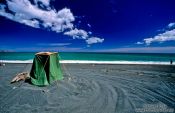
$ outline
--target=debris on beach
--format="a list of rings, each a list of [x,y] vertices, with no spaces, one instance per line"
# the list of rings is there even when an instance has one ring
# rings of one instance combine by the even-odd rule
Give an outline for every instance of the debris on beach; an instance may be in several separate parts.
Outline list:
[[[30,76],[28,72],[23,72],[18,74],[12,79],[11,83],[13,83],[18,82],[23,80],[24,82],[25,80],[30,78]]]

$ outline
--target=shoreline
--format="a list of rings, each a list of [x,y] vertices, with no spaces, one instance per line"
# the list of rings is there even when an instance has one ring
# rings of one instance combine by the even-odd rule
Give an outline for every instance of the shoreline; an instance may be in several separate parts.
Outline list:
[[[129,64],[134,65],[175,65],[175,64],[170,64],[170,62],[167,62],[163,61],[165,62],[161,61],[163,62],[159,61],[94,61],[90,60],[92,61],[82,60],[60,60],[59,62],[62,64],[122,64],[131,65]],[[13,63],[17,64],[19,63],[23,64],[28,63],[33,63],[33,60],[0,60],[0,63]]]

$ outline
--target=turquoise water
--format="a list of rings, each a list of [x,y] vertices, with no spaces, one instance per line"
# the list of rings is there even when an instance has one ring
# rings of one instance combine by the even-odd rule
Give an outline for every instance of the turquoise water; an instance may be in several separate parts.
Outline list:
[[[160,54],[144,53],[82,53],[84,52],[80,53],[76,52],[77,53],[69,52],[63,52],[59,53],[61,61],[62,60],[84,60],[101,61],[152,61],[169,62],[170,60],[171,59],[175,61],[175,54]],[[0,60],[30,60],[34,58],[35,53],[31,52],[0,52]]]

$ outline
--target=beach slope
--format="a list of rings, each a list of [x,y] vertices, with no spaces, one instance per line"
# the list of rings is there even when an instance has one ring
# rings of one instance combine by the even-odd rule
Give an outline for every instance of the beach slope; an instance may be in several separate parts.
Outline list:
[[[62,69],[64,73],[64,79],[60,81],[55,82],[49,86],[45,87],[40,87],[34,86],[24,82],[14,83],[16,84],[10,84],[11,79],[18,73],[25,71],[30,72],[31,64],[10,64],[10,63],[0,67],[0,113],[126,113],[143,112],[143,110],[147,110],[147,113],[156,112],[156,113],[163,112],[174,112],[175,104],[175,66],[167,65],[119,65],[97,64],[62,64]],[[160,108],[167,108],[165,109],[158,109]]]

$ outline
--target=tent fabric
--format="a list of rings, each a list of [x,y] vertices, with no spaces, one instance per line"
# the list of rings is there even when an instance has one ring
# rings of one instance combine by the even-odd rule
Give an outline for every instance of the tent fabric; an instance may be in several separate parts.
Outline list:
[[[59,62],[58,53],[45,52],[41,52],[36,54],[35,55],[33,62],[32,68],[30,74],[31,79],[30,79],[32,84],[39,86],[43,86],[48,85],[57,80],[62,80],[63,78],[63,77],[60,64]]]

